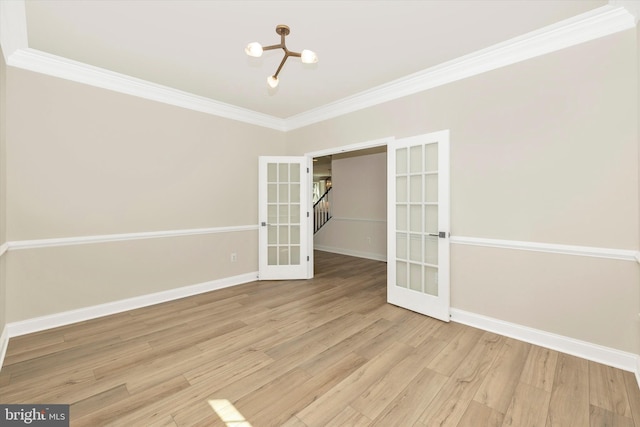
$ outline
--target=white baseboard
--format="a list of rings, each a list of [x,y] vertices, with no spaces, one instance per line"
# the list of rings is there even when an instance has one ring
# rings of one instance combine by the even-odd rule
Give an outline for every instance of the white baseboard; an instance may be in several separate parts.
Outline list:
[[[386,254],[382,255],[376,253],[364,252],[341,248],[332,247],[321,245],[314,244],[314,249],[317,250],[344,255],[386,262],[387,260]]]
[[[586,359],[631,372],[635,372],[640,386],[640,355],[610,348],[560,335],[555,334],[500,320],[461,310],[451,308],[451,320],[463,324],[509,337],[540,346]]]
[[[257,280],[257,272],[245,274],[202,283],[141,296],[59,313],[10,323],[4,328],[7,332],[7,338],[14,337],[66,325],[122,312],[203,293],[250,282]]]
[[[636,369],[635,374],[638,386],[640,389],[640,355],[638,355],[636,359]]]
[[[4,361],[4,360],[8,346],[9,339],[9,335],[7,326],[5,325],[0,336],[0,369],[2,368]]]

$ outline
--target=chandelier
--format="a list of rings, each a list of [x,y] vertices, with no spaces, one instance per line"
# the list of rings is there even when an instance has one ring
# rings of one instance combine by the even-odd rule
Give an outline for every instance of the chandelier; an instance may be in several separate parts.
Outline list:
[[[267,83],[272,88],[276,88],[279,83],[278,75],[289,56],[301,58],[302,63],[308,64],[317,63],[318,59],[317,55],[313,51],[305,49],[300,52],[301,53],[291,51],[286,47],[285,38],[290,32],[290,28],[286,25],[277,25],[276,29],[276,33],[280,35],[281,39],[279,44],[264,47],[259,43],[255,42],[249,43],[245,49],[246,54],[252,57],[260,57],[264,51],[281,48],[284,52],[284,56],[275,73],[267,78]]]

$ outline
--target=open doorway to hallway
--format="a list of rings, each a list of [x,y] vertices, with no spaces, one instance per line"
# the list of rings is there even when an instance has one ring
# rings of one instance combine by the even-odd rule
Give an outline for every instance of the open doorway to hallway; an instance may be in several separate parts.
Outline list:
[[[386,145],[314,157],[313,167],[314,179],[314,249],[335,253],[377,260],[386,261],[387,245],[387,202]]]

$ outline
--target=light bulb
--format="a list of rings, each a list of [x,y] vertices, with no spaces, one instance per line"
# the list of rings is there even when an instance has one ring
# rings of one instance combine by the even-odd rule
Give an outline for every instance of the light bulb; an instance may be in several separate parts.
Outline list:
[[[277,77],[273,76],[269,76],[267,79],[267,81],[268,85],[272,88],[276,88],[277,87],[279,83],[279,79]]]
[[[263,54],[263,49],[260,43],[256,42],[251,42],[253,43],[249,43],[245,49],[245,53],[250,56],[253,57],[259,57]]]
[[[310,50],[302,50],[301,55],[301,61],[306,64],[318,63],[318,57],[316,53]]]

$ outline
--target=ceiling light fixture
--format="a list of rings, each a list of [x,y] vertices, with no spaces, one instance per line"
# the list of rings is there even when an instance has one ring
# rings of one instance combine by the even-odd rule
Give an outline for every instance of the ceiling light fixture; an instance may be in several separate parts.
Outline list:
[[[300,57],[303,63],[307,64],[318,63],[318,56],[312,51],[306,49],[299,53],[288,50],[285,43],[285,38],[290,32],[290,28],[286,25],[278,25],[275,32],[281,36],[281,40],[280,44],[263,47],[260,43],[255,42],[249,43],[245,49],[246,54],[252,57],[260,57],[264,51],[282,48],[285,54],[274,75],[268,77],[267,80],[268,85],[272,88],[278,87],[279,82],[278,75],[289,56]]]

